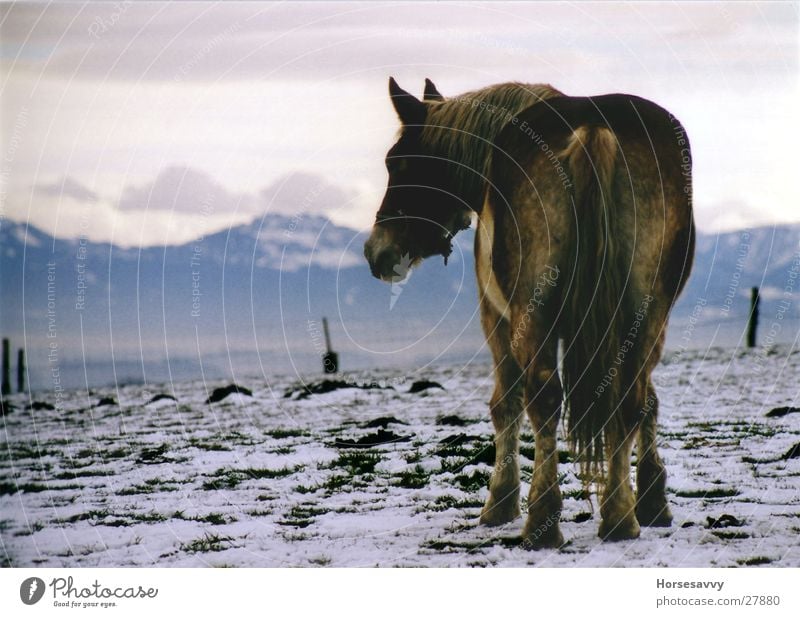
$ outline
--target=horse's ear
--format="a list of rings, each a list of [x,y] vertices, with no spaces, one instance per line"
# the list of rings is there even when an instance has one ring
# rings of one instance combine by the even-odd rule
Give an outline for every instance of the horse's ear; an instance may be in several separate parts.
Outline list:
[[[424,121],[426,113],[426,108],[424,103],[409,93],[400,88],[394,78],[390,77],[389,84],[389,92],[395,109],[401,121],[405,124],[420,124]]]
[[[426,101],[440,102],[444,101],[444,97],[438,90],[434,84],[430,79],[426,78],[425,81],[425,87],[424,91],[423,100]]]

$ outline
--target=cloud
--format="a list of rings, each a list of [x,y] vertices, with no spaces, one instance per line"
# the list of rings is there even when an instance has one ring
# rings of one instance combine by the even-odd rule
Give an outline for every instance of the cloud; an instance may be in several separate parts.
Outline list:
[[[202,171],[183,166],[169,166],[161,171],[152,182],[142,186],[125,188],[119,202],[119,209],[124,210],[139,210],[143,209],[166,210],[178,212],[192,212],[205,215],[214,212],[224,212],[229,213],[255,210],[255,204],[251,195],[231,193],[209,175]]]
[[[58,195],[36,192],[31,199],[17,200],[9,210],[9,219],[29,224],[50,235],[60,238],[73,238],[84,237],[94,242],[109,243],[126,248],[181,244],[229,227],[247,223],[253,216],[230,212],[214,212],[202,217],[193,212],[181,212],[162,209],[136,209],[122,210],[117,207],[115,201],[102,196],[95,201],[64,200]]]
[[[333,183],[323,176],[306,172],[297,172],[284,175],[255,194],[230,192],[207,172],[186,166],[172,165],[161,170],[153,180],[140,186],[129,186],[124,189],[118,203],[118,208],[123,211],[138,210],[158,210],[205,215],[212,213],[235,213],[252,214],[275,213],[291,216],[310,214],[328,214],[347,206],[353,199],[355,193]]]
[[[286,221],[290,218],[300,222],[307,217],[322,216],[328,219],[337,219],[336,214],[346,210],[356,194],[321,175],[305,172],[288,173],[259,191],[235,193],[226,189],[208,172],[186,166],[172,165],[163,169],[150,181],[137,186],[126,186],[119,197],[98,194],[70,178],[34,185],[30,194],[16,193],[10,196],[8,212],[9,219],[28,223],[58,238],[73,238],[84,236],[95,242],[110,242],[125,247],[181,244],[232,227],[275,215],[285,217],[275,230],[275,241],[285,238]],[[299,231],[293,235],[296,242],[303,241],[313,244],[315,236],[305,238]]]
[[[725,81],[728,57],[748,70],[775,72],[797,64],[795,39],[798,19],[794,6],[744,3],[660,5],[590,4],[481,3],[465,4],[369,3],[262,4],[258,3],[117,3],[36,5],[22,3],[6,9],[1,32],[8,55],[15,58],[15,70],[76,79],[229,81],[268,78],[291,79],[326,78],[363,71],[365,67],[428,66],[434,71],[470,70],[471,74],[509,72],[521,77],[536,70],[530,63],[536,60],[541,70],[565,75],[586,66],[586,57],[620,75],[635,67],[638,72],[663,60],[674,75],[715,66],[710,76]]]
[[[55,182],[48,184],[39,185],[37,188],[42,194],[50,196],[68,197],[81,202],[92,202],[98,200],[98,195],[77,181],[69,177],[65,177],[59,182]]]
[[[298,172],[284,176],[261,191],[259,197],[259,202],[262,209],[267,212],[275,212],[292,216],[310,213],[328,214],[347,206],[354,197],[354,192],[329,182],[324,176],[303,172]]]
[[[762,204],[757,205],[734,199],[729,201],[717,202],[701,208],[694,208],[694,216],[697,227],[705,233],[724,233],[742,229],[754,228],[763,226],[780,225],[795,222],[790,206],[786,208],[766,207]]]
[[[71,202],[94,198],[107,206],[109,219],[149,212],[163,216],[196,216],[207,201],[214,210],[215,226],[234,215],[246,217],[266,211],[294,215],[297,210],[324,214],[339,224],[360,228],[371,223],[386,184],[383,156],[393,140],[398,124],[386,94],[386,78],[392,73],[407,90],[420,94],[424,76],[432,78],[446,96],[506,80],[547,81],[566,93],[581,96],[624,90],[654,100],[682,119],[691,137],[695,163],[695,210],[700,228],[716,229],[776,220],[797,220],[798,185],[794,180],[798,61],[796,5],[772,3],[383,3],[119,3],[8,3],[0,5],[1,70],[6,74],[0,130],[11,135],[22,112],[29,121],[20,131],[12,161],[5,165],[9,199],[24,213],[30,199],[19,197],[44,178],[61,180],[37,188],[45,203],[64,195]]]

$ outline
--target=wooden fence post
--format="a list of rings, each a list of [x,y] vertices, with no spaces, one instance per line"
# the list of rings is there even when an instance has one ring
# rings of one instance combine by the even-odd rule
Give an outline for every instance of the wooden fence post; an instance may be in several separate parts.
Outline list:
[[[10,343],[8,338],[2,338],[2,382],[1,389],[3,395],[9,395],[11,392],[11,385],[10,374],[11,370],[10,363]]]
[[[326,352],[323,357],[323,369],[326,374],[332,374],[338,372],[338,354],[332,350],[327,319],[328,318],[323,317],[323,327],[326,344]]]
[[[756,345],[756,333],[758,324],[760,299],[758,287],[751,287],[751,307],[749,317],[747,337],[747,344],[749,348],[754,348]]]
[[[26,391],[25,383],[26,379],[25,350],[21,348],[18,350],[17,373],[17,390],[21,393]]]

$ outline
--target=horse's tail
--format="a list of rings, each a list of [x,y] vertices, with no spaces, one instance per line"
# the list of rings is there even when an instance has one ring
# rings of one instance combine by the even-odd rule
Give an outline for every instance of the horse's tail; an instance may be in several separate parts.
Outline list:
[[[569,252],[572,260],[567,273],[571,281],[566,296],[560,329],[564,347],[562,373],[568,434],[584,473],[603,473],[604,447],[606,440],[615,441],[623,427],[620,409],[621,396],[626,387],[623,367],[617,363],[627,311],[626,276],[628,261],[620,227],[620,213],[616,212],[613,185],[619,147],[614,132],[603,126],[582,126],[575,130],[561,157],[566,163],[572,183],[573,209]]]

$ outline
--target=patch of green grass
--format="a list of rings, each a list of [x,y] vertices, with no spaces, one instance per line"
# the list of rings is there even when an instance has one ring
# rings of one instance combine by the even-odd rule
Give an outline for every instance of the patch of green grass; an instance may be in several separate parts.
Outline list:
[[[0,495],[5,494],[13,494],[17,489],[22,492],[28,493],[32,493],[48,491],[65,490],[78,490],[84,488],[82,485],[74,484],[51,484],[47,485],[39,483],[32,482],[30,483],[20,483],[17,488],[11,483],[4,483],[5,487],[0,485]],[[2,492],[9,489],[10,486],[12,492],[6,493]]]
[[[234,470],[228,469],[221,469],[213,474],[212,479],[208,480],[201,485],[204,490],[210,490],[231,489],[235,488],[245,480],[242,474]]]
[[[464,435],[456,435],[450,442],[446,442],[438,447],[435,453],[445,459],[442,463],[442,471],[457,472],[465,466],[482,463],[493,467],[496,460],[496,449],[494,443],[486,439],[469,437]],[[526,464],[525,459],[533,463],[535,455],[535,447],[528,445],[523,441],[520,446],[520,455],[522,464]],[[568,463],[574,459],[568,451],[558,451],[559,463]]]
[[[15,532],[14,536],[28,536],[32,535],[37,532],[42,530],[45,526],[43,522],[39,521],[35,521],[28,527],[19,531]]]
[[[213,441],[208,441],[202,440],[198,438],[190,438],[188,442],[190,446],[203,450],[208,451],[231,451],[231,448],[224,444]]]
[[[441,444],[436,451],[437,455],[443,457],[460,457],[488,464],[493,464],[495,459],[495,445],[489,441],[480,439],[465,441],[459,440],[457,435],[452,442]]]
[[[65,471],[52,475],[52,479],[59,480],[67,480],[85,477],[95,477],[100,476],[113,475],[113,472],[105,469],[99,469],[96,468],[92,469],[85,469],[72,471],[72,470]]]
[[[297,505],[292,508],[287,515],[287,518],[310,518],[326,514],[331,511],[327,508],[321,508],[308,505]]]
[[[71,557],[78,557],[85,556],[104,551],[106,548],[100,545],[90,544],[90,545],[70,547],[59,553],[55,553],[55,557],[62,557],[66,558]]]
[[[442,458],[441,467],[441,472],[460,473],[467,465],[481,464],[494,465],[496,456],[496,449],[494,443],[487,439],[460,434],[442,440],[434,453]]]
[[[276,439],[282,439],[294,437],[305,437],[310,436],[309,431],[295,428],[278,428],[267,432],[266,434]]]
[[[52,445],[57,447],[66,446],[73,446],[73,439],[64,437],[66,438],[60,438],[52,439],[48,441],[48,445]]]
[[[309,558],[309,563],[315,565],[324,567],[329,565],[332,563],[332,559],[326,555],[322,555],[314,558]]]
[[[302,466],[297,467],[277,469],[257,468],[245,468],[241,469],[227,468],[223,468],[219,469],[211,475],[211,479],[205,482],[201,487],[206,490],[214,490],[226,488],[231,489],[235,488],[244,481],[255,479],[273,479],[287,477],[301,470]]]
[[[530,445],[524,445],[524,443],[520,445],[520,455],[530,460],[530,461],[534,461],[535,454],[535,450],[534,446]]]
[[[461,472],[465,466],[469,463],[467,459],[459,457],[449,457],[441,459],[439,473],[452,473],[456,474]]]
[[[233,542],[233,538],[228,536],[222,536],[218,534],[206,533],[203,536],[192,541],[181,545],[181,550],[189,553],[206,552],[217,552],[225,550],[230,547]]]
[[[313,524],[314,520],[312,519],[285,519],[277,522],[278,524],[284,526],[289,526],[299,528],[305,528]]]
[[[183,511],[176,511],[172,516],[172,518],[188,521],[192,521],[212,524],[213,525],[222,525],[231,523],[237,520],[235,517],[227,517],[220,513],[210,513],[206,515],[199,515],[188,517],[185,515]]]
[[[330,477],[323,483],[322,488],[332,492],[337,490],[345,486],[352,485],[353,480],[352,476],[341,474],[335,474]]]
[[[195,521],[196,520],[214,525],[222,525],[237,521],[232,517],[227,518],[223,515],[219,513],[210,513],[200,517],[196,517]]]
[[[143,494],[150,494],[160,492],[173,492],[179,489],[171,482],[158,478],[147,479],[143,484],[134,485],[117,491],[118,495],[123,496]]]
[[[73,515],[60,520],[59,523],[71,524],[82,521],[91,521],[98,525],[113,527],[119,527],[128,526],[138,523],[154,523],[166,521],[166,517],[156,512],[145,513],[135,512],[120,514],[115,514],[106,508],[99,510],[90,510]]]
[[[588,500],[589,498],[589,494],[587,490],[583,488],[578,489],[574,489],[566,490],[562,491],[562,499],[573,499],[581,501]]]
[[[444,511],[452,508],[459,509],[482,508],[483,504],[483,500],[473,499],[462,499],[448,495],[437,497],[433,504],[427,504],[419,510],[422,511]]]
[[[416,465],[412,470],[406,471],[400,474],[397,485],[403,488],[412,489],[418,489],[427,486],[430,478],[431,474],[420,465]]]
[[[101,510],[90,510],[73,515],[62,519],[57,522],[64,523],[73,523],[86,520],[101,520],[113,515],[108,509],[103,509]]]
[[[127,527],[133,525],[133,522],[122,518],[114,518],[112,519],[107,519],[103,521],[98,521],[97,525],[101,525],[111,527]]]
[[[252,445],[251,440],[252,440],[251,436],[245,434],[238,431],[232,431],[220,435],[220,440],[227,442],[234,442],[238,443],[242,445]]]
[[[131,452],[128,448],[105,449],[101,446],[93,448],[84,448],[73,454],[67,453],[62,458],[62,465],[70,470],[82,469],[91,466],[96,466],[104,463],[108,461],[123,458],[131,454]],[[100,472],[93,475],[100,475],[105,472]],[[89,471],[84,475],[92,475]]]
[[[0,496],[7,495],[11,495],[17,492],[18,488],[17,484],[9,482],[0,482]]]
[[[490,473],[480,470],[475,470],[470,474],[462,474],[455,477],[455,481],[465,490],[469,492],[475,492],[489,485]]]
[[[344,452],[340,454],[337,460],[330,464],[330,468],[343,468],[353,475],[360,475],[374,473],[376,465],[381,461],[381,456],[377,453],[362,451],[352,451],[350,452]]]
[[[169,445],[165,443],[158,446],[146,448],[143,448],[137,458],[136,462],[142,464],[159,464],[172,461],[164,456],[169,449]]]
[[[284,535],[285,540],[289,542],[297,542],[309,540],[312,536],[307,533],[303,532],[297,533],[288,533]]]
[[[728,423],[732,431],[736,433],[743,433],[749,436],[755,436],[772,437],[778,433],[777,429],[769,425],[761,423],[735,422]]]
[[[46,444],[38,444],[34,442],[30,444],[22,443],[16,443],[11,445],[11,460],[19,460],[27,458],[38,460],[45,456],[56,456],[62,453],[56,449],[49,449],[44,446],[53,442]]]
[[[136,522],[147,523],[152,523],[167,521],[167,517],[159,513],[155,512],[145,513],[140,513],[137,512],[119,516],[126,516],[130,519]]]
[[[112,449],[114,450],[104,451],[101,452],[101,459],[116,459],[123,458],[130,455],[131,451],[125,448]]]
[[[572,453],[568,451],[564,450],[560,450],[558,453],[559,464],[565,464],[573,462],[575,460]],[[534,457],[530,457],[532,461]]]
[[[416,463],[422,460],[423,455],[421,449],[415,449],[415,450],[406,454],[404,458],[407,463],[410,464]]]
[[[719,439],[740,439],[743,434],[747,436],[755,436],[772,437],[777,433],[777,429],[768,424],[757,422],[750,422],[738,420],[711,423],[709,422],[695,422],[686,424],[692,429],[698,429],[710,433],[715,433]]]

